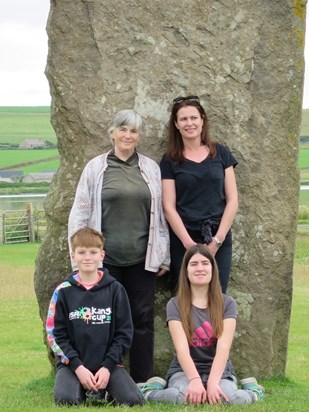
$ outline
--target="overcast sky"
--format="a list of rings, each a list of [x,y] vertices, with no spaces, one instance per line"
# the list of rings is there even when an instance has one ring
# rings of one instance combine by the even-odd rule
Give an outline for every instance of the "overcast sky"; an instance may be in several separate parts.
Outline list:
[[[0,7],[0,106],[35,106],[50,105],[50,96],[48,83],[44,73],[47,55],[47,37],[45,29],[50,5],[50,0],[1,0]],[[303,107],[309,109],[309,11],[307,17],[307,28],[305,53],[306,65]]]

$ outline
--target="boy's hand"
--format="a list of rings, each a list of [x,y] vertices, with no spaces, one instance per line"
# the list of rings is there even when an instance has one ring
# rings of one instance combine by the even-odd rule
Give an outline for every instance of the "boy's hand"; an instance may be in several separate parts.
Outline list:
[[[96,384],[95,376],[86,368],[82,365],[80,365],[75,371],[75,373],[80,382],[84,389],[88,390],[92,390],[96,392],[98,391]]]
[[[104,367],[101,367],[97,372],[94,377],[96,382],[96,390],[105,389],[109,381],[110,377],[110,373],[108,369]]]

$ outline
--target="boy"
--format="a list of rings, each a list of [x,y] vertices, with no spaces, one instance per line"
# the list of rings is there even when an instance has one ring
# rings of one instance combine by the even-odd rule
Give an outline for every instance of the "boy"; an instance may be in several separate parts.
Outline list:
[[[104,237],[98,232],[90,228],[81,228],[71,238],[72,251],[71,256],[78,268],[78,272],[68,276],[65,281],[55,289],[51,301],[46,322],[47,340],[58,359],[54,391],[55,404],[80,404],[85,400],[87,395],[97,398],[104,397],[104,389],[108,391],[110,397],[118,404],[134,405],[143,403],[143,399],[136,385],[122,365],[122,357],[130,347],[133,335],[133,328],[129,302],[125,291],[121,284],[110,276],[107,269],[97,270],[104,258]]]

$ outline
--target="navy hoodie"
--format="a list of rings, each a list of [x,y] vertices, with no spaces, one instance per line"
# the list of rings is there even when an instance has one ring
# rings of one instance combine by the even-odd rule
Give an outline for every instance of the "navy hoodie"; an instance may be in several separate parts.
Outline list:
[[[82,364],[94,374],[102,367],[106,367],[111,373],[116,365],[122,363],[122,358],[131,346],[133,334],[133,327],[130,306],[126,292],[122,285],[118,282],[104,268],[104,274],[100,281],[89,290],[83,287],[77,280],[77,274],[69,275],[65,281],[57,287],[53,294],[49,308],[46,324],[47,338],[49,345],[59,359],[58,367],[68,365],[73,372]]]

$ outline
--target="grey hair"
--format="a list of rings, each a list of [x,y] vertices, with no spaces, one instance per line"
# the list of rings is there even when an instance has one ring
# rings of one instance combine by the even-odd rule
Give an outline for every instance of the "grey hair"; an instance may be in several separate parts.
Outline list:
[[[141,133],[143,126],[143,119],[136,111],[129,109],[126,110],[122,110],[115,114],[110,125],[108,129],[109,136],[111,137],[111,136],[115,129],[116,129],[123,126],[127,126],[129,125],[136,129],[139,133]]]

